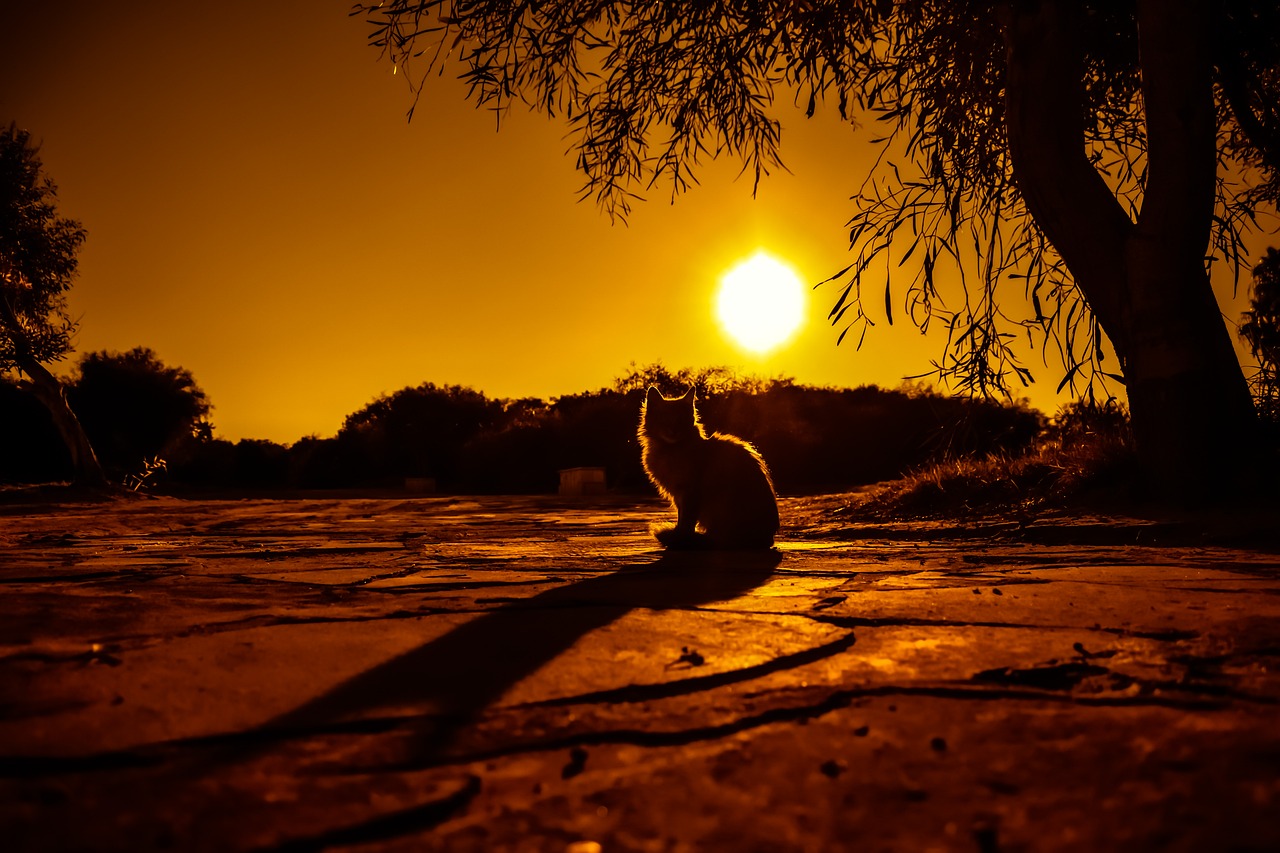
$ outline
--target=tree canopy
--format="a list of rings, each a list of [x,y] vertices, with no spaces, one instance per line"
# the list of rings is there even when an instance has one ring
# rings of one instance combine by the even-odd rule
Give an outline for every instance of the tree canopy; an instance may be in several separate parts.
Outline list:
[[[503,412],[502,402],[489,399],[476,390],[460,386],[441,386],[428,382],[416,387],[404,388],[390,395],[383,395],[347,417],[338,433],[338,441],[359,449],[366,475],[373,479],[380,477],[429,476],[447,483],[455,477],[458,452],[467,439],[480,430],[497,422]]]
[[[851,121],[873,123],[883,156],[854,197],[849,266],[836,274],[831,323],[860,343],[879,304],[892,321],[896,305],[921,328],[941,324],[947,344],[934,367],[940,377],[973,393],[997,393],[1034,379],[1013,344],[1026,337],[1060,360],[1062,385],[1091,393],[1109,377],[1127,385],[1138,447],[1154,469],[1201,453],[1205,477],[1223,466],[1204,451],[1238,443],[1253,421],[1247,392],[1205,270],[1224,262],[1236,277],[1250,266],[1241,243],[1259,208],[1276,204],[1280,155],[1280,7],[1266,0],[1093,0],[896,0],[831,0],[621,4],[607,0],[552,0],[545,2],[392,0],[355,6],[373,25],[370,41],[418,82],[454,64],[476,103],[501,110],[516,101],[567,119],[585,196],[623,217],[639,192],[664,184],[674,195],[689,187],[703,158],[732,155],[757,182],[781,163],[777,100],[792,97],[809,115],[829,104]],[[961,294],[945,292],[943,270],[960,281]]]
[[[21,384],[38,398],[49,412],[70,455],[76,480],[95,487],[106,484],[102,470],[81,425],[65,401],[61,384],[44,365],[63,358],[70,349],[75,324],[66,313],[66,294],[77,272],[77,254],[86,236],[80,223],[57,213],[56,186],[43,172],[37,146],[32,143],[29,132],[12,123],[0,133],[0,373],[18,372],[26,377]]]
[[[778,98],[793,98],[809,115],[832,103],[845,119],[872,122],[884,156],[857,194],[849,239],[857,261],[832,278],[844,283],[830,315],[834,323],[860,341],[872,319],[861,300],[864,282],[884,278],[886,312],[898,303],[922,327],[939,320],[949,328],[949,353],[937,366],[941,374],[974,391],[998,390],[1014,378],[1031,379],[1010,346],[1010,330],[1047,332],[1065,359],[1068,383],[1104,360],[1098,328],[1059,256],[1027,210],[1015,180],[1005,113],[1009,3],[954,0],[670,3],[624,4],[603,0],[530,3],[397,0],[355,6],[375,24],[370,40],[419,81],[455,62],[477,104],[504,110],[515,100],[567,119],[584,191],[612,215],[626,217],[639,192],[663,184],[675,195],[691,187],[702,158],[738,156],[757,182],[782,164]],[[1280,74],[1280,10],[1271,2],[1219,3],[1203,37],[1212,45],[1219,112],[1215,258],[1247,271],[1239,240],[1257,206],[1277,199],[1276,165],[1280,160]],[[1086,120],[1078,125],[1089,159],[1130,214],[1140,211],[1148,165],[1135,2],[1080,3],[1081,103]],[[948,309],[937,283],[947,265],[971,287],[968,303]],[[886,263],[895,239],[899,265],[915,258],[914,272],[894,295],[893,264]],[[1020,317],[1002,292],[1012,284],[1031,304],[1031,318]]]
[[[31,141],[29,132],[11,124],[0,135],[0,249],[0,370],[13,371],[29,361],[48,363],[64,357],[71,347],[70,336],[76,326],[67,315],[65,296],[77,272],[78,252],[87,234],[79,222],[58,215],[55,183],[43,174],[38,149]]]

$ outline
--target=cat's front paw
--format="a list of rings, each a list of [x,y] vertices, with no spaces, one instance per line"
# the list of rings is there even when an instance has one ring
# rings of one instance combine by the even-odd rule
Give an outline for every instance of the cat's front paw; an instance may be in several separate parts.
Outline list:
[[[700,549],[706,547],[706,543],[704,535],[693,530],[683,529],[673,525],[660,526],[656,525],[650,528],[656,540],[666,548],[678,550],[687,550]]]

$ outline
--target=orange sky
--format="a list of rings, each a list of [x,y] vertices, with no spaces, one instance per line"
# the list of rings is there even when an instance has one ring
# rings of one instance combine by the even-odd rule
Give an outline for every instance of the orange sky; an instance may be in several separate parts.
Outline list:
[[[80,325],[77,352],[152,347],[167,364],[187,367],[213,402],[218,436],[283,441],[335,433],[344,417],[380,394],[424,382],[470,385],[494,397],[552,396],[605,387],[633,362],[686,366],[720,365],[817,384],[896,386],[904,376],[926,372],[941,343],[903,324],[878,323],[860,353],[847,343],[838,348],[825,318],[836,291],[812,292],[807,326],[787,348],[761,358],[746,356],[721,334],[711,316],[716,279],[733,263],[761,248],[791,262],[805,281],[817,282],[847,263],[845,223],[873,152],[872,129],[854,130],[829,113],[810,120],[784,104],[783,156],[792,171],[767,178],[756,198],[731,161],[701,171],[702,185],[671,204],[661,188],[634,211],[628,226],[614,225],[590,203],[576,204],[579,183],[561,124],[517,110],[496,133],[494,117],[465,103],[459,83],[442,79],[406,123],[410,92],[366,42],[367,24],[348,16],[349,0],[189,3],[161,1],[24,3],[0,1],[0,121],[15,120],[41,140],[46,172],[58,183],[62,214],[80,219],[90,234],[69,304]],[[1052,412],[1060,369],[1031,358],[1033,404]],[[1239,317],[1240,299],[1226,313]]]

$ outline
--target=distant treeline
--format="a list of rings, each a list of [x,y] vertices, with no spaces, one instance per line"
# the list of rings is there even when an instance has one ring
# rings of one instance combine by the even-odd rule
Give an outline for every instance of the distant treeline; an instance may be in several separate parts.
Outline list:
[[[722,369],[670,371],[660,366],[635,368],[609,388],[552,399],[492,399],[471,388],[427,383],[378,398],[348,417],[334,438],[305,437],[289,446],[263,440],[227,441],[213,437],[205,397],[186,370],[165,367],[149,349],[122,354],[91,353],[67,385],[68,397],[111,477],[163,491],[379,488],[404,487],[407,478],[430,478],[439,491],[459,493],[533,493],[557,491],[560,469],[587,466],[604,467],[610,491],[648,492],[635,431],[644,390],[652,383],[671,396],[696,386],[706,429],[733,433],[755,444],[769,464],[780,493],[836,491],[891,478],[947,457],[1021,451],[1035,442],[1044,425],[1042,415],[1024,406],[945,396],[917,386],[888,391],[874,386],[844,389],[803,386],[786,379],[744,379]],[[0,481],[26,483],[64,479],[69,473],[68,459],[44,410],[11,382],[0,382]]]

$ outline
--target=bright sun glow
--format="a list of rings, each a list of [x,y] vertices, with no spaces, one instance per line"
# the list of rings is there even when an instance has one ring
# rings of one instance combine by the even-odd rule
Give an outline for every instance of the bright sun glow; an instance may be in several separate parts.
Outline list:
[[[722,278],[716,301],[716,315],[724,330],[743,348],[757,354],[768,352],[791,338],[803,322],[806,302],[805,288],[792,268],[761,251],[731,268]]]

